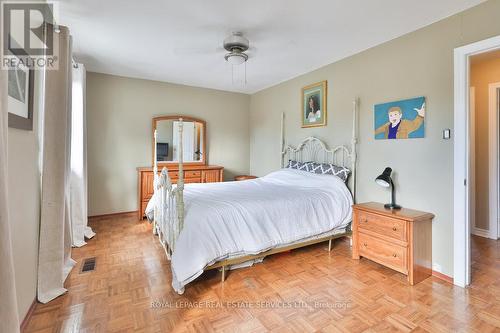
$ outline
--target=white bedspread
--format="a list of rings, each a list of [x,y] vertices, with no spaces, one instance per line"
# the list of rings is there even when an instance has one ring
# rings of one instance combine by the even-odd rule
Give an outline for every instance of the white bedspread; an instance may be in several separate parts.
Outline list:
[[[330,175],[319,175],[291,169],[282,169],[259,179],[236,182],[197,184],[187,184],[184,191],[185,209],[185,218],[184,227],[177,240],[171,263],[173,276],[172,286],[179,293],[184,292],[184,286],[200,275],[207,266],[225,258],[248,254],[255,254],[282,245],[294,242],[346,226],[352,219],[352,197],[346,185],[338,177]]]

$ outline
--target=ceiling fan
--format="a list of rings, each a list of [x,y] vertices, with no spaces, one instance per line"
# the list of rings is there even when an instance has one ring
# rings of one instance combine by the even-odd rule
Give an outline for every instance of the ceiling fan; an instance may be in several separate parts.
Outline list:
[[[232,68],[232,80],[233,84],[239,83],[246,84],[246,63],[250,56],[249,52],[255,51],[254,47],[250,48],[250,44],[248,39],[244,37],[242,32],[236,31],[238,32],[233,32],[223,40],[222,46],[215,49],[211,48],[177,48],[173,49],[174,54],[185,56],[213,55],[214,53],[221,54],[229,65],[230,64]],[[238,65],[242,65],[245,64],[241,70]],[[221,53],[225,52],[225,54]]]
[[[180,56],[193,56],[210,55],[219,54],[225,58],[224,52],[226,51],[230,53],[233,52],[235,57],[239,57],[248,60],[253,54],[257,50],[252,46],[250,48],[248,39],[244,37],[242,32],[233,32],[223,40],[222,46],[216,47],[203,46],[197,47],[176,47],[172,49],[173,54]],[[213,43],[214,41],[210,38],[204,41]]]
[[[244,37],[241,32],[233,32],[232,34],[224,39],[223,44],[224,49],[230,53],[225,54],[224,59],[229,63],[233,65],[240,65],[248,60],[248,54],[245,53],[250,47],[248,39]]]

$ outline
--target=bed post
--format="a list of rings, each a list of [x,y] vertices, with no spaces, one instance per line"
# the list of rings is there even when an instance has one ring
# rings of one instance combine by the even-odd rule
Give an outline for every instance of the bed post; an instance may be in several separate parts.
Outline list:
[[[222,272],[221,277],[221,282],[223,283],[225,281],[226,271],[226,266],[222,266],[221,271]]]
[[[154,135],[154,165],[153,167],[154,175],[158,174],[157,173],[157,131],[155,128]]]
[[[178,233],[182,230],[184,222],[184,204],[183,197],[184,181],[183,158],[183,119],[179,117],[179,147],[178,151],[179,153],[178,157],[179,163],[179,176],[177,182],[176,199],[177,206],[178,224],[179,230],[178,228]],[[176,237],[179,235],[177,234]]]
[[[354,203],[356,203],[356,179],[357,173],[356,175],[357,154],[356,150],[357,146],[357,115],[358,103],[359,101],[357,97],[353,102],[353,125],[352,130],[351,153],[352,173],[353,183],[352,187],[353,186],[352,190],[353,198]]]
[[[281,120],[280,145],[280,156],[281,158],[280,163],[280,167],[283,168],[284,166],[285,145],[284,128],[284,122],[285,114],[283,111],[281,114]]]
[[[154,135],[154,156],[153,175],[153,179],[155,179],[158,177],[157,168],[157,131],[155,128]],[[152,231],[153,235],[156,235],[157,234],[156,225],[156,217],[157,216],[153,217],[152,226]],[[156,187],[154,190],[155,194],[156,192]],[[154,183],[153,186],[156,186]],[[138,208],[141,209],[141,207]]]

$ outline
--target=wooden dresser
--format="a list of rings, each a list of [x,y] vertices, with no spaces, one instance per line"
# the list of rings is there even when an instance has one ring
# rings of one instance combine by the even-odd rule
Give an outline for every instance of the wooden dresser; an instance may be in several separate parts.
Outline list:
[[[223,181],[223,174],[224,168],[220,166],[200,165],[184,165],[184,179],[185,183],[202,183],[219,182]],[[153,184],[154,180],[153,171],[153,167],[137,167],[138,175],[138,197],[139,219],[143,219],[145,215],[145,210],[148,203],[153,194]],[[178,165],[169,165],[167,168],[171,179],[174,184],[178,179]],[[163,167],[159,166],[158,171],[160,173]]]
[[[383,204],[371,202],[353,205],[353,238],[352,255],[353,259],[358,259],[362,256],[406,275],[409,284],[414,285],[432,275],[432,224],[434,214],[404,208],[400,210],[391,210],[385,209]]]

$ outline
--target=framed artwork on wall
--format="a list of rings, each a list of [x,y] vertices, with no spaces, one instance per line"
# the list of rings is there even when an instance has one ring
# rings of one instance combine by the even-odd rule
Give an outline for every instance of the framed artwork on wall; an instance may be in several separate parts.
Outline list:
[[[374,118],[375,139],[399,139],[424,138],[425,130],[425,116],[426,100],[424,96],[415,98],[380,104],[374,106]]]
[[[8,69],[8,99],[7,103],[8,115],[8,127],[31,131],[33,128],[33,105],[34,83],[34,71],[19,63],[18,67]]]
[[[302,88],[302,101],[301,110],[302,128],[313,127],[326,126],[327,116],[327,81],[322,81]]]

